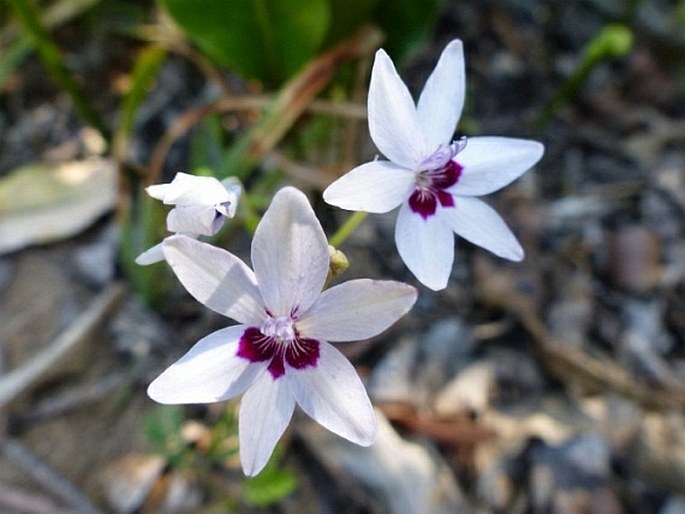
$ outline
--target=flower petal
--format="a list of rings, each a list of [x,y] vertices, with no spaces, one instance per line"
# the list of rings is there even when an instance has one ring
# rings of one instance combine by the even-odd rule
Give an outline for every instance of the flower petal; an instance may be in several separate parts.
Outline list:
[[[151,197],[162,200],[166,204],[192,205],[191,204],[210,206],[229,201],[237,202],[237,196],[234,191],[228,191],[220,181],[214,177],[200,176],[179,172],[175,176],[171,183],[149,186],[146,190]]]
[[[398,282],[361,279],[346,282],[324,291],[313,306],[295,325],[304,337],[325,340],[333,342],[342,341],[353,341],[370,338],[385,330],[408,312],[416,300],[417,292],[414,287]]]
[[[285,376],[296,401],[306,413],[327,429],[359,445],[368,446],[374,442],[377,430],[377,424],[371,403],[361,381],[352,365],[340,352],[327,342],[320,340],[320,359],[316,367],[308,367],[296,370],[287,366]]]
[[[155,199],[163,201],[170,187],[169,183],[163,184],[152,185],[145,188],[145,190],[149,196]]]
[[[500,257],[514,261],[519,261],[523,259],[524,253],[516,238],[496,211],[479,199],[468,197],[456,197],[454,209],[445,209],[444,219],[458,235],[471,242],[494,253]]]
[[[238,342],[246,327],[242,325],[236,325],[219,330],[201,339],[183,356],[168,368],[150,384],[147,391],[151,399],[163,404],[188,404],[224,401],[240,394],[252,384],[260,373],[264,371],[268,363],[252,363],[248,360],[237,356]]]
[[[259,326],[264,317],[264,307],[254,274],[241,260],[227,251],[182,235],[167,237],[162,244],[165,257],[174,272],[189,293],[199,301],[214,311],[248,325]]]
[[[384,156],[393,162],[408,169],[413,169],[415,165],[429,154],[425,145],[414,101],[406,86],[398,74],[391,59],[384,50],[380,49],[376,54],[371,76],[368,97],[368,119],[371,138]]]
[[[452,268],[454,256],[454,237],[450,228],[441,218],[440,214],[453,208],[438,207],[436,213],[425,219],[419,214],[412,211],[407,202],[400,209],[395,229],[395,238],[399,254],[407,266],[417,279],[432,290],[440,290],[446,287]]]
[[[150,248],[142,253],[135,259],[135,263],[139,265],[148,265],[163,261],[165,260],[164,255],[162,249],[162,244],[158,242],[158,244]]]
[[[488,194],[500,189],[515,180],[534,165],[542,157],[544,150],[543,145],[535,141],[522,139],[486,136],[469,138],[465,148],[454,158],[463,168],[459,181],[450,189],[454,194],[459,195],[476,196]]]
[[[235,177],[231,176],[221,180],[221,184],[228,192],[229,198],[234,201],[225,202],[221,202],[221,207],[216,208],[222,210],[223,214],[229,218],[235,217],[238,202],[242,192],[242,183]]]
[[[214,206],[194,205],[178,205],[171,210],[167,216],[167,228],[170,232],[203,235],[210,236],[215,234],[223,225],[225,217],[218,213]]]
[[[428,79],[418,101],[417,108],[418,116],[427,146],[435,151],[440,145],[447,145],[451,142],[464,105],[465,89],[466,85],[463,46],[461,40],[453,40],[444,49],[435,68]]]
[[[358,166],[332,183],[323,193],[323,197],[326,202],[343,209],[376,213],[386,213],[398,207],[411,193],[415,179],[414,173],[406,168],[402,168],[388,161],[374,161]]]
[[[252,261],[264,302],[273,316],[289,316],[293,308],[299,308],[300,313],[307,310],[319,295],[325,282],[329,267],[329,256],[326,236],[305,195],[295,188],[287,187],[277,192],[257,228],[252,243]]]
[[[275,446],[288,425],[292,416],[295,406],[295,400],[284,380],[274,380],[269,373],[264,373],[254,384],[242,398],[239,414],[240,457],[244,473],[248,476],[255,476],[262,470],[267,463]]]

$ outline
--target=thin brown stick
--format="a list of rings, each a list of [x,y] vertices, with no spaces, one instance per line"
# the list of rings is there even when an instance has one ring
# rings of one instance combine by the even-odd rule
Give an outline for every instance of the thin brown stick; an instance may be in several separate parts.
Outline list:
[[[3,512],[7,512],[3,509],[10,509],[15,512],[20,512],[26,514],[68,514],[73,513],[73,510],[66,510],[58,506],[49,498],[37,494],[33,491],[25,491],[11,487],[0,482],[0,508]]]
[[[656,409],[685,407],[685,387],[653,387],[640,382],[622,367],[609,358],[600,358],[568,343],[551,333],[537,313],[534,301],[527,295],[515,287],[515,280],[510,280],[506,273],[495,273],[485,259],[478,259],[475,268],[481,297],[488,303],[506,310],[515,315],[521,324],[533,338],[538,355],[547,370],[561,379],[579,382],[585,385],[613,391],[633,400],[647,408]]]
[[[263,110],[273,104],[274,98],[266,95],[251,95],[225,98],[199,107],[190,108],[180,115],[167,130],[154,148],[149,164],[146,182],[150,183],[157,180],[161,175],[163,165],[171,148],[176,141],[190,131],[193,127],[212,114],[225,114],[230,112]],[[359,104],[313,100],[305,110],[312,113],[343,117],[353,119],[365,119],[367,114],[364,106]]]
[[[46,372],[50,369],[69,352],[86,340],[88,336],[92,331],[112,310],[123,297],[125,287],[121,284],[117,283],[110,285],[94,299],[90,306],[61,334],[44,350],[22,366],[6,374],[0,378],[0,409],[30,387]]]
[[[94,514],[98,514],[102,512],[70,482],[22,444],[14,440],[0,437],[0,451],[5,457],[33,478],[32,479],[71,507],[71,512]]]
[[[117,372],[107,375],[95,383],[88,383],[56,396],[47,398],[31,409],[20,413],[12,413],[12,427],[17,423],[22,425],[43,420],[60,415],[101,399],[133,380],[135,376],[130,372]]]

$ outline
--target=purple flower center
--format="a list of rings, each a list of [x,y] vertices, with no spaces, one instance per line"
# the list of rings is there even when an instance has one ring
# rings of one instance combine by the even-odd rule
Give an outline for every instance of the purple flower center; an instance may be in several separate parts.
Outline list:
[[[320,355],[319,340],[301,337],[294,325],[296,319],[293,312],[290,316],[274,317],[269,312],[267,317],[260,327],[247,327],[240,340],[237,355],[252,362],[270,361],[268,369],[274,379],[281,377],[285,372],[285,362],[291,367],[299,370],[311,366],[316,366]]]
[[[446,147],[441,146],[429,157],[420,163],[416,176],[414,189],[409,198],[409,205],[412,211],[420,215],[424,220],[435,214],[439,203],[442,207],[454,207],[454,197],[447,189],[456,184],[464,168],[452,159],[467,145],[465,137]]]

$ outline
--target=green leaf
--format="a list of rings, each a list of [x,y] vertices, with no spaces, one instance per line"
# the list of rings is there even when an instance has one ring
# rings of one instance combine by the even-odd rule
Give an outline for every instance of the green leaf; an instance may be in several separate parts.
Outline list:
[[[179,467],[183,459],[186,445],[181,434],[184,416],[182,407],[174,405],[172,406],[160,406],[152,411],[148,412],[144,417],[142,426],[144,434],[156,451],[163,455],[171,467]]]
[[[384,47],[396,62],[422,45],[430,34],[443,0],[424,0],[420,2],[413,0],[383,0],[375,12],[374,18],[377,24],[382,28],[386,35],[386,40]]]
[[[26,0],[6,0],[9,6],[34,46],[45,68],[59,87],[70,96],[75,108],[84,120],[103,134],[107,134],[107,129],[87,98],[82,87],[65,64],[61,51],[40,18],[36,6]]]
[[[205,54],[219,64],[232,69],[248,79],[256,79],[273,86],[281,83],[299,70],[320,48],[330,23],[330,9],[326,0],[216,0],[159,0],[174,19]]]
[[[162,48],[154,45],[143,49],[136,58],[131,75],[131,85],[123,100],[119,115],[119,122],[113,138],[113,154],[121,161],[125,160],[127,151],[126,146],[133,133],[136,114],[140,106],[146,97],[151,83],[155,80],[158,72],[166,56],[166,51]]]
[[[329,32],[326,38],[328,44],[334,43],[355,32],[361,25],[371,22],[374,9],[378,6],[380,0],[329,0],[332,21]]]
[[[245,479],[243,486],[243,490],[246,502],[251,505],[261,507],[266,507],[278,501],[292,493],[297,488],[298,482],[296,476],[290,471],[280,468],[278,464],[281,458],[282,450],[281,445],[277,445],[272,456],[264,469],[256,477]]]

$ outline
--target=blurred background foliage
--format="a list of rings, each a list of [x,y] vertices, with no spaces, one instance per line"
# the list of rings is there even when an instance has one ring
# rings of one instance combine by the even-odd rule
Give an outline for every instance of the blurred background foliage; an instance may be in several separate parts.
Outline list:
[[[46,186],[54,182],[54,166],[19,167],[41,156],[28,151],[12,160],[0,155],[0,178],[0,224],[9,218],[15,227],[35,225],[34,211],[41,210],[54,219],[53,240],[72,235],[56,222],[69,214],[58,207],[83,200],[85,210],[94,187],[115,188],[114,205],[119,223],[120,266],[135,291],[151,305],[162,305],[169,279],[166,265],[135,266],[134,257],[166,236],[164,206],[144,195],[143,186],[170,180],[176,170],[222,177],[234,174],[246,185],[237,216],[218,237],[229,238],[241,229],[253,231],[275,188],[286,180],[316,192],[356,164],[368,141],[362,139],[368,76],[374,51],[382,45],[400,67],[427,46],[448,0],[7,0],[0,2],[0,101],[4,110],[22,112],[36,98],[58,104],[66,98],[79,119],[51,129],[77,133],[79,150],[68,154],[71,159],[97,155],[111,163],[117,180],[70,189],[62,182],[42,196],[32,192],[30,213],[16,183],[26,190],[26,178]],[[599,26],[588,24],[575,34],[555,35],[558,46],[574,56],[570,63],[541,62],[555,79],[534,85],[542,98],[530,124],[515,135],[542,134],[563,107],[574,101],[597,67],[631,54],[638,38],[645,38],[673,68],[681,97],[685,88],[685,1],[586,0],[602,17]],[[184,410],[164,407],[144,419],[142,431],[169,469],[213,470],[236,458],[234,405],[216,415],[204,445],[183,438]],[[265,506],[292,492],[297,478],[281,469],[278,451],[262,476],[244,483],[242,502]],[[551,20],[560,2],[483,1],[494,12],[504,3],[522,17],[544,5]],[[520,53],[551,60],[558,55],[544,48],[528,48]],[[48,236],[22,230],[22,245],[45,242]],[[460,127],[477,134],[480,124],[467,114]],[[477,37],[451,29],[442,31],[450,37]],[[505,41],[508,29],[495,28]],[[453,10],[461,7],[459,0],[451,0]],[[10,94],[23,89],[30,92],[21,96]],[[31,79],[48,74],[50,81]],[[14,169],[25,179],[18,181]],[[501,61],[516,67],[516,61]]]
[[[162,207],[145,199],[140,186],[167,180],[163,173],[169,152],[178,139],[191,139],[185,171],[222,177],[234,175],[250,184],[237,221],[252,230],[279,179],[281,164],[264,165],[264,158],[289,133],[285,155],[303,158],[329,147],[344,118],[351,116],[357,120],[365,116],[361,94],[372,54],[382,43],[398,62],[422,45],[433,28],[442,1],[380,0],[225,0],[160,0],[152,2],[81,0],[6,0],[0,19],[4,25],[0,37],[3,57],[0,63],[0,91],[12,87],[13,73],[35,52],[57,90],[68,96],[83,122],[104,138],[105,151],[119,166],[121,195],[118,209],[123,228],[122,263],[125,273],[148,303],[156,304],[164,294],[163,273],[158,266],[139,268],[132,263],[134,257],[164,235]],[[140,125],[151,96],[159,85],[166,61],[182,57],[196,68],[189,80],[197,80],[197,71],[214,86],[213,93],[188,103],[186,112],[167,115],[167,126],[161,128],[157,139]],[[326,104],[318,108],[324,115],[315,115],[292,129],[305,110],[316,110],[311,104],[321,92],[340,105]],[[88,76],[97,52],[103,52],[102,84],[94,84]],[[350,166],[353,143],[347,141],[345,165]],[[259,165],[272,171],[253,176]],[[318,177],[320,186],[330,178]]]

